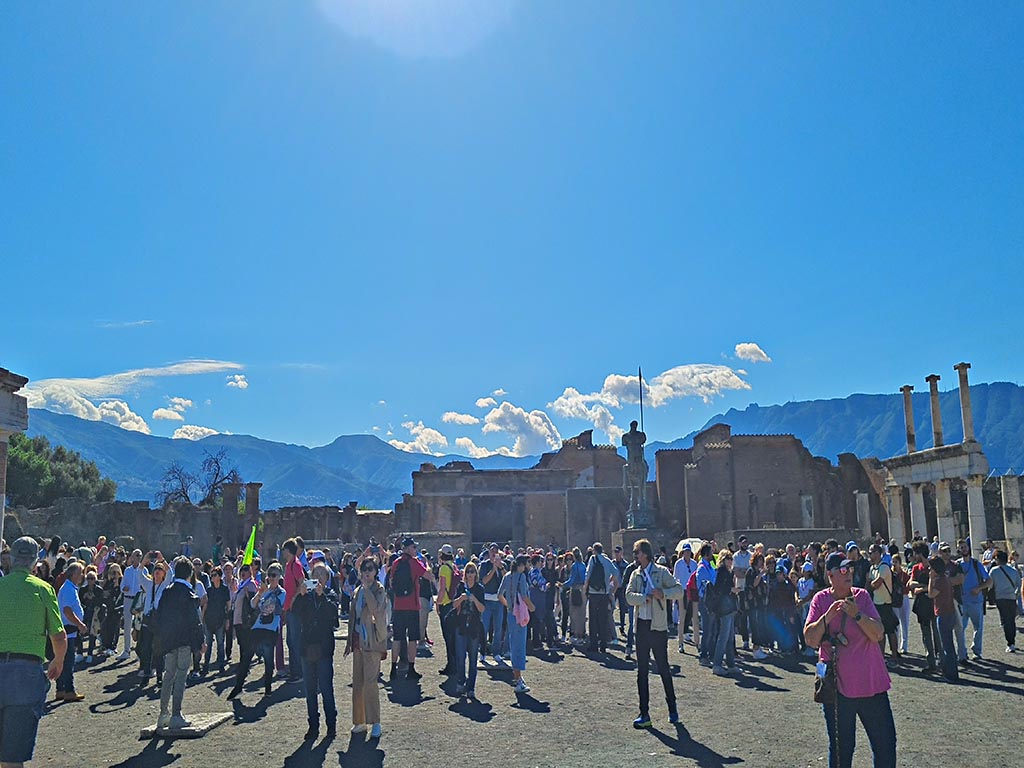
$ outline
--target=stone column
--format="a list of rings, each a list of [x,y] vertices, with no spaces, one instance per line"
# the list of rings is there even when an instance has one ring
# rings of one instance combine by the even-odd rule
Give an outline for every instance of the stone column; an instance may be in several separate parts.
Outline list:
[[[259,499],[260,488],[262,487],[262,483],[254,482],[245,483],[246,492],[245,501],[245,516],[247,523],[247,528],[258,522],[260,508]],[[247,529],[246,533],[250,532]]]
[[[984,504],[983,491],[984,475],[973,475],[968,478],[967,489],[968,522],[972,546],[976,553],[977,548],[988,538]]]
[[[910,487],[911,537],[918,533],[923,538],[927,539],[927,524],[925,512],[923,489],[923,484],[919,483],[912,483]]]
[[[931,374],[925,380],[929,384],[930,396],[930,404],[932,425],[933,433],[934,447],[940,447],[944,444],[939,399],[938,382],[941,377],[936,374]]]
[[[220,533],[224,538],[224,544],[233,550],[237,547],[246,543],[249,530],[242,531],[241,521],[238,512],[238,505],[242,483],[225,483],[222,488],[221,507]]]
[[[0,539],[3,538],[8,450],[8,443],[11,433],[25,431],[28,426],[28,410],[26,397],[15,394],[29,382],[26,377],[15,374],[4,368],[0,368]]]
[[[907,452],[912,453],[916,452],[916,438],[912,400],[912,393],[915,388],[911,385],[905,385],[899,390],[903,393],[904,412],[906,428]]]
[[[870,497],[866,491],[854,491],[856,502],[857,524],[862,537],[866,539],[870,538],[874,532],[871,530],[870,509]]]
[[[902,487],[897,485],[886,486],[886,506],[889,538],[900,546],[907,541],[904,521],[902,495]]]
[[[967,370],[968,371],[971,367],[970,363],[962,362],[954,366],[954,370],[958,371],[959,379],[959,392],[961,408],[964,438],[963,436],[963,442],[973,442],[975,439]]]
[[[1017,549],[1018,553],[1024,545],[1024,520],[1022,516],[1019,477],[1014,475],[1005,475],[1000,478],[1002,497],[1004,527],[1005,531],[1004,535],[1010,552]]]
[[[939,540],[954,546],[956,537],[950,489],[950,480],[944,479],[935,482],[936,504],[938,536]]]

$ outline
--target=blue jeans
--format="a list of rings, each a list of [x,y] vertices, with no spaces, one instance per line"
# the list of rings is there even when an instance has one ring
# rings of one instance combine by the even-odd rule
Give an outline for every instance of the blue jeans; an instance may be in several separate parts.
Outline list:
[[[959,681],[958,662],[954,644],[954,625],[956,621],[955,615],[937,617],[937,628],[944,654],[943,667],[944,676],[951,681]]]
[[[867,734],[873,754],[873,768],[896,768],[896,730],[887,693],[881,693],[874,696],[862,698],[848,698],[838,694],[838,704],[822,704],[829,741],[829,768],[851,768],[855,748],[856,722],[859,718]],[[838,751],[836,747],[836,710],[838,710]]]
[[[735,662],[734,623],[736,616],[735,612],[727,615],[717,617],[718,635],[712,658],[713,664],[718,666],[733,667]]]
[[[316,661],[302,659],[302,665],[305,688],[307,708],[307,716],[309,727],[316,728],[319,724],[319,717],[317,695],[320,694],[323,700],[325,721],[328,727],[333,726],[337,719],[337,713],[333,685],[334,672],[333,667],[333,657],[325,656]]]
[[[491,655],[497,655],[501,651],[504,632],[502,626],[503,607],[500,602],[496,601],[485,600],[482,621],[484,629],[484,634],[483,643],[486,644],[487,637],[493,632],[493,640],[488,649]]]
[[[701,639],[699,657],[710,660],[716,646],[718,637],[718,617],[705,607],[705,603],[702,600],[699,604],[699,612],[701,627]]]
[[[61,692],[75,693],[73,677],[77,640],[77,634],[75,638],[69,638],[67,642],[67,648],[61,673],[56,682],[56,689],[58,693]]]
[[[479,638],[466,636],[456,631],[455,635],[456,645],[456,666],[458,682],[463,685],[467,691],[475,691],[478,657],[481,642]],[[468,654],[468,677],[466,666]]]
[[[966,632],[968,620],[973,624],[974,628],[973,638],[971,646],[971,651],[978,656],[982,656],[982,645],[984,622],[984,604],[982,600],[974,603],[969,603],[965,601],[962,605],[963,613],[963,628]],[[964,656],[966,659],[966,650]]]
[[[286,640],[288,651],[289,677],[293,679],[301,679],[303,667],[301,661],[301,622],[299,618],[293,611],[289,611],[286,617],[287,633]]]
[[[520,626],[513,616],[509,614],[507,637],[509,644],[511,656],[511,661],[513,670],[524,671],[526,664],[526,627]]]
[[[39,720],[44,711],[49,684],[43,671],[41,663],[24,660],[0,661],[0,750],[0,763],[20,763],[29,762],[33,756]]]

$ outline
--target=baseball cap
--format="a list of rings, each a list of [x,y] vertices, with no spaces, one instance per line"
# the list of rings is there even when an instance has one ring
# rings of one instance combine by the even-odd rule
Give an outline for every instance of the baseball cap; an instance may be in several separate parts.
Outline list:
[[[615,552],[619,552],[623,551],[622,547],[618,545],[616,545],[613,551]]]
[[[859,549],[859,547],[855,541],[852,540],[846,543],[845,550],[848,552],[854,549]]]
[[[692,548],[691,544],[688,542],[683,545],[681,552],[682,551],[691,551],[692,553]]]
[[[31,537],[27,536],[23,536],[14,541],[10,548],[10,552],[12,560],[25,560],[38,557],[40,549],[36,541]]]
[[[809,573],[813,572],[813,566],[810,562],[805,562],[802,567],[802,571],[805,573]]]
[[[748,541],[748,539],[746,535],[741,535],[738,539],[738,543],[743,543]]]
[[[448,544],[444,544],[440,549],[440,553],[447,555],[453,555],[454,551],[452,545]]]
[[[417,543],[414,538],[410,537],[405,537],[402,542],[402,547],[405,548],[411,546],[417,546]]]
[[[834,553],[829,556],[826,562],[826,570],[831,571],[839,568],[851,566],[853,562],[847,559],[840,553]]]

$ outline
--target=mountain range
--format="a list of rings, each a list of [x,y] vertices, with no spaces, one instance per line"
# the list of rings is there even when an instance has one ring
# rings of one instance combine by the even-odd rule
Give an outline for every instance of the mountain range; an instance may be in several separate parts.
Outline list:
[[[198,441],[174,440],[125,430],[113,425],[32,408],[30,415],[29,435],[44,435],[52,442],[79,452],[118,483],[118,499],[153,501],[162,475],[174,460],[197,472],[205,451],[214,453],[223,447],[246,480],[262,481],[261,504],[264,508],[330,504],[343,505],[355,499],[363,507],[388,509],[411,489],[411,473],[425,461],[440,465],[463,457],[406,453],[371,435],[342,435],[330,444],[314,448],[265,440],[247,435],[213,435]],[[732,409],[709,420],[705,426],[726,422],[736,434],[792,434],[801,439],[811,452],[835,461],[839,453],[852,452],[860,456],[886,458],[906,452],[901,394],[854,394],[845,398],[795,402],[763,407],[754,403],[742,410]],[[1024,471],[1024,388],[1012,383],[998,382],[971,386],[975,432],[995,472]],[[953,390],[939,394],[945,443],[960,442],[962,434],[958,391]],[[918,447],[927,449],[932,443],[928,393],[916,393],[913,398]],[[515,457],[495,456],[470,460],[477,469],[526,468],[537,463],[539,456]],[[670,442],[648,442],[647,454],[653,476],[655,450],[690,447],[696,432]]]

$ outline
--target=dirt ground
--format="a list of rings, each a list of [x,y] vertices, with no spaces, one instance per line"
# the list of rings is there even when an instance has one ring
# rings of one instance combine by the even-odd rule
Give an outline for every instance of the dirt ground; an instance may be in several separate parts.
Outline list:
[[[434,616],[430,628],[438,645],[416,664],[425,677],[417,684],[404,681],[382,688],[383,737],[377,742],[349,734],[351,660],[336,656],[335,680],[339,711],[338,739],[303,743],[307,715],[301,685],[275,681],[273,694],[265,700],[255,679],[235,702],[225,700],[232,680],[221,674],[188,686],[184,712],[233,712],[233,720],[198,740],[139,740],[140,729],[156,720],[160,703],[153,681],[141,689],[135,663],[110,661],[78,668],[75,685],[88,698],[77,704],[50,704],[41,725],[34,766],[132,767],[257,765],[261,766],[367,768],[416,764],[530,766],[629,766],[640,763],[718,768],[743,765],[788,768],[826,765],[826,741],[820,708],[811,701],[812,664],[805,660],[753,661],[749,653],[737,652],[742,676],[719,679],[697,663],[691,646],[683,656],[669,640],[682,725],[669,726],[659,679],[651,679],[653,730],[636,732],[630,725],[637,712],[634,663],[625,661],[621,648],[599,657],[577,651],[529,656],[526,675],[533,692],[515,696],[508,667],[480,669],[476,702],[460,701],[441,688],[444,654]],[[1021,717],[1024,713],[1024,653],[1007,654],[997,615],[990,610],[985,625],[985,659],[964,674],[958,687],[922,675],[921,643],[915,622],[911,629],[911,656],[893,675],[892,702],[897,724],[899,766],[922,765],[939,753],[977,755],[996,741],[1010,749],[999,762],[1007,766],[1020,756]],[[870,750],[860,729],[855,766],[870,766]],[[948,751],[954,735],[958,751]]]

